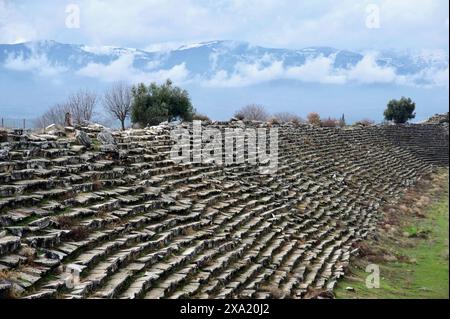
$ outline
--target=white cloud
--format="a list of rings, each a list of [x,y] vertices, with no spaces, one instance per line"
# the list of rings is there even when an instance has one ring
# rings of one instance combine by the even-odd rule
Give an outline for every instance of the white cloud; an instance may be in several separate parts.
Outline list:
[[[178,84],[197,83],[206,87],[245,87],[278,80],[292,80],[307,83],[332,84],[338,85],[349,84],[360,84],[364,85],[379,84],[390,84],[421,87],[449,87],[449,68],[444,66],[426,68],[414,74],[400,75],[395,68],[387,66],[380,66],[377,62],[377,53],[367,53],[355,66],[348,68],[338,68],[334,66],[335,56],[320,56],[309,59],[302,65],[294,66],[286,66],[283,60],[276,60],[271,54],[266,54],[256,61],[249,63],[237,62],[231,70],[218,69],[219,53],[210,55],[210,60],[212,76],[204,76],[197,74],[190,74],[185,62],[166,69],[162,68],[162,63],[167,57],[163,54],[158,59],[150,60],[142,69],[134,66],[135,56],[140,53],[132,50],[119,50],[121,54],[118,58],[107,64],[91,62],[74,73],[78,75],[98,79],[104,82],[123,80],[133,83],[142,82],[161,82],[169,78]],[[7,69],[24,72],[28,71],[43,77],[54,77],[62,73],[70,71],[68,67],[51,62],[45,54],[37,47],[29,44],[30,55],[9,55],[3,65]],[[442,61],[442,52],[437,51],[432,54],[420,54],[420,60]],[[89,51],[108,53],[110,48],[102,48]]]
[[[327,57],[321,56],[306,61],[305,64],[298,66],[285,66],[282,61],[273,61],[267,65],[264,65],[261,60],[254,63],[237,63],[232,72],[221,70],[216,71],[212,77],[205,79],[200,83],[207,87],[239,87],[255,85],[255,84],[277,80],[294,80],[307,83],[334,84],[339,85],[352,83],[364,85],[379,84],[389,84],[426,87],[440,87],[449,85],[448,77],[449,73],[449,69],[425,69],[416,74],[410,75],[399,75],[396,69],[392,67],[378,65],[376,61],[376,54],[372,53],[368,53],[355,65],[350,68],[338,68],[334,67],[334,56]]]
[[[248,64],[240,62],[235,65],[234,70],[231,74],[224,70],[217,71],[212,78],[203,81],[203,85],[217,87],[231,87],[248,86],[269,81],[286,79],[291,80],[296,80],[304,82],[320,83],[343,84],[347,80],[344,76],[333,70],[333,59],[321,56],[315,59],[310,59],[304,64],[300,66],[285,67],[283,61],[268,61],[268,57],[264,56],[260,61]]]
[[[304,65],[300,66],[289,67],[285,71],[285,77],[290,79],[299,80],[305,82],[312,82],[330,84],[343,84],[347,81],[345,75],[341,74],[333,69],[334,57],[325,57],[321,56],[314,59],[308,60]]]
[[[224,70],[220,70],[210,79],[203,81],[203,85],[213,87],[235,87],[255,85],[256,84],[274,80],[281,78],[284,72],[283,63],[282,61],[276,61],[266,67],[259,62],[253,64],[237,63],[235,66],[234,72],[231,74]]]
[[[426,68],[415,74],[407,76],[399,77],[397,82],[398,84],[409,85],[419,87],[431,88],[438,87],[444,87],[449,88],[449,68],[441,69],[436,68],[432,67],[433,68]]]
[[[189,73],[186,67],[185,63],[178,64],[169,69],[162,69],[155,71],[145,71],[138,69],[133,66],[134,60],[134,54],[125,54],[108,64],[94,63],[90,63],[76,72],[77,75],[100,79],[105,82],[112,82],[121,80],[125,80],[132,83],[145,82],[145,83],[152,82],[162,82],[169,78],[176,83],[182,83],[187,80]]]
[[[13,55],[9,55],[4,63],[4,67],[11,70],[20,71],[28,71],[44,77],[52,77],[67,71],[67,68],[62,66],[53,64],[50,62],[45,54],[38,54],[33,52],[30,57],[26,58],[22,55],[15,56]]]
[[[379,66],[376,62],[376,54],[370,53],[363,57],[363,59],[347,72],[347,79],[351,81],[355,81],[359,83],[369,84],[376,83],[391,83],[395,82],[397,77],[396,70],[390,67],[383,67]]]
[[[426,78],[430,79],[432,83],[436,86],[444,86],[448,88],[449,88],[449,67],[445,68],[447,69],[439,70],[426,70],[428,71],[425,77]]]
[[[0,43],[8,43],[12,44],[24,42],[28,41],[36,37],[36,32],[34,28],[25,21],[25,17],[21,14],[14,8],[13,4],[8,1],[4,0],[0,0]]]

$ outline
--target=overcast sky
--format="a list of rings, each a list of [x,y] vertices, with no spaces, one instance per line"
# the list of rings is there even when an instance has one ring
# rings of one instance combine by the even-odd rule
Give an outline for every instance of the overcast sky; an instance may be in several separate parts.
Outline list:
[[[0,0],[0,43],[14,43],[40,39],[50,39],[67,43],[80,43],[94,45],[111,45],[144,48],[170,47],[185,43],[213,40],[240,40],[269,47],[298,48],[310,46],[329,46],[348,49],[448,49],[449,23],[449,0],[441,0],[256,0],[80,0],[76,1],[46,0]],[[79,7],[79,28],[74,25],[75,19]]]

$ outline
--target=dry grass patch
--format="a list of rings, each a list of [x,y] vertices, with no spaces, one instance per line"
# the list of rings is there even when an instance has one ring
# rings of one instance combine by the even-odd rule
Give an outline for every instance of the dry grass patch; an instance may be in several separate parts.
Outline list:
[[[72,229],[75,225],[75,220],[71,217],[70,217],[62,215],[61,216],[57,216],[55,219],[55,221],[61,229]]]
[[[13,279],[13,276],[15,272],[10,270],[0,270],[0,281],[2,280],[9,281]]]
[[[70,240],[76,241],[80,241],[84,240],[89,236],[89,232],[87,228],[83,227],[74,227],[67,235],[66,233],[66,238]]]
[[[191,236],[195,234],[197,232],[191,227],[189,227],[184,230],[184,235],[189,236]]]
[[[32,265],[35,258],[37,254],[35,249],[28,246],[22,248],[21,249],[18,254],[26,258],[26,262],[28,265]]]

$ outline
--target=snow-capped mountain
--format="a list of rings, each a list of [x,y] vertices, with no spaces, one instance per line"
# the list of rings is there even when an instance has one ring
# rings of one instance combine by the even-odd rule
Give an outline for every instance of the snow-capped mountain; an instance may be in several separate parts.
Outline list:
[[[190,78],[208,80],[215,76],[220,71],[225,72],[230,76],[246,70],[246,67],[252,67],[257,71],[265,70],[277,63],[285,70],[301,72],[301,67],[309,67],[316,62],[318,70],[322,62],[322,67],[328,67],[330,75],[346,75],[345,71],[352,70],[367,59],[366,63],[380,71],[393,71],[395,75],[413,77],[419,83],[426,84],[428,79],[420,79],[420,73],[432,70],[436,72],[448,70],[449,55],[443,51],[398,53],[394,52],[356,52],[326,47],[313,47],[296,50],[266,48],[258,46],[253,46],[245,42],[227,41],[215,41],[185,45],[172,51],[149,52],[140,49],[105,46],[95,46],[64,44],[53,41],[37,41],[10,45],[0,45],[0,65],[3,70],[24,71],[38,71],[46,68],[83,75],[88,66],[101,68],[111,66],[116,62],[127,59],[127,66],[136,70],[145,72],[150,71],[170,70],[177,66],[183,66]],[[267,80],[279,79],[276,76]],[[373,82],[380,82],[375,77]],[[370,78],[365,80],[371,83]]]
[[[3,113],[15,113],[18,106],[24,110],[34,109],[32,104],[37,101],[43,109],[72,90],[86,86],[100,90],[114,81],[124,80],[130,83],[160,81],[170,78],[177,84],[190,88],[195,104],[199,104],[207,111],[217,105],[258,102],[259,97],[266,97],[261,103],[270,104],[278,94],[285,94],[287,109],[292,110],[297,94],[304,89],[301,98],[321,107],[325,98],[323,88],[331,96],[334,91],[341,104],[352,103],[349,95],[360,96],[365,89],[373,91],[384,85],[385,91],[375,96],[381,100],[388,97],[387,92],[393,90],[402,95],[435,90],[448,94],[449,53],[442,50],[414,52],[382,52],[364,51],[358,52],[327,47],[311,47],[297,50],[268,48],[235,41],[215,41],[187,44],[173,50],[147,51],[142,49],[57,43],[53,41],[36,41],[27,43],[0,45],[0,93],[3,97]],[[35,94],[34,98],[19,94],[19,88],[26,88]],[[217,114],[228,117],[232,110],[227,106],[227,111],[219,110]],[[446,105],[448,98],[439,95],[438,105]],[[290,93],[276,91],[269,95],[268,90],[280,90],[285,87]]]

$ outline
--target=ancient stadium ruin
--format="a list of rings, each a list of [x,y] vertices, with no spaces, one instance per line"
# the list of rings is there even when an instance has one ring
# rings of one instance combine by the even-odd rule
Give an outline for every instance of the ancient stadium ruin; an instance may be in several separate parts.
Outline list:
[[[395,203],[408,188],[440,166],[448,167],[448,123],[347,128],[317,128],[306,125],[278,124],[278,154],[277,171],[273,174],[259,174],[259,166],[244,161],[228,165],[200,162],[176,162],[171,159],[171,126],[163,125],[146,129],[106,132],[96,125],[58,130],[44,134],[23,134],[4,132],[0,138],[0,297],[28,298],[301,298],[314,289],[332,290],[338,279],[342,277],[357,243],[376,231],[383,205]],[[270,124],[233,121],[208,124],[221,131],[246,126],[265,129]]]

